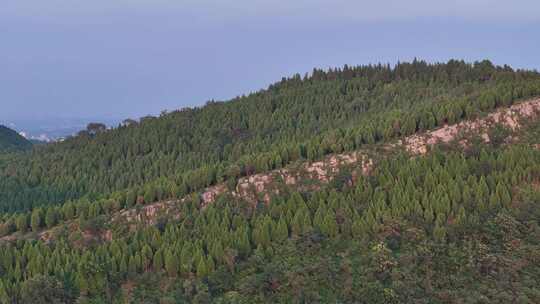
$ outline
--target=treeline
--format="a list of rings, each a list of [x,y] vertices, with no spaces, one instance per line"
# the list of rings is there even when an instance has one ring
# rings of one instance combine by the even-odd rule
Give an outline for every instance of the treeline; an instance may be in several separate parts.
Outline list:
[[[179,220],[161,221],[155,226],[142,228],[135,233],[126,233],[122,224],[110,228],[116,231],[112,241],[87,247],[71,246],[73,233],[49,244],[22,240],[0,247],[0,298],[6,303],[42,303],[40,299],[63,299],[67,303],[120,303],[126,299],[120,287],[128,281],[135,285],[131,293],[131,302],[170,303],[337,302],[382,303],[430,303],[448,300],[468,302],[482,298],[491,303],[534,303],[540,301],[540,291],[537,286],[540,276],[536,262],[540,241],[538,217],[539,191],[532,186],[540,181],[540,152],[523,145],[497,149],[481,146],[470,149],[468,153],[435,151],[425,157],[417,158],[401,155],[380,162],[372,176],[360,178],[353,188],[334,182],[329,187],[313,193],[292,193],[274,197],[269,205],[252,206],[229,197],[223,197],[202,211],[197,198],[180,205]],[[58,212],[65,215],[85,214],[84,221],[100,218],[100,212],[63,206]],[[47,214],[31,215],[27,229],[44,220],[47,226]]]
[[[421,60],[392,67],[380,65],[338,69],[326,71],[314,70],[312,74],[303,78],[298,75],[282,81],[265,90],[225,102],[210,102],[205,107],[178,111],[155,118],[145,118],[138,122],[131,121],[111,131],[84,134],[57,144],[38,148],[30,154],[0,158],[0,211],[8,213],[31,210],[36,207],[54,205],[83,198],[90,201],[128,195],[128,190],[137,192],[137,196],[147,188],[158,185],[170,194],[190,192],[214,183],[280,167],[298,159],[316,159],[325,154],[356,149],[364,144],[386,140],[477,116],[498,106],[508,105],[518,100],[540,94],[540,74],[527,71],[514,71],[508,67],[497,67],[486,61],[470,64],[459,61],[451,61],[445,64],[427,64]],[[162,180],[173,181],[176,186],[163,185]]]

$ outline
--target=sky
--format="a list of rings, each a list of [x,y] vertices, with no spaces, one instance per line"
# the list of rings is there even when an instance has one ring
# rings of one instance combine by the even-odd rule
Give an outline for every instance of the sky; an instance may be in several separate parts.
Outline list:
[[[444,0],[379,0],[375,1],[317,0],[232,0],[228,1],[182,0],[2,0],[0,6],[0,120],[55,120],[59,118],[90,118],[94,119],[133,118],[189,106],[203,105],[208,99],[224,100],[264,88],[284,76],[311,71],[315,67],[322,68],[373,63],[393,63],[419,58],[434,62],[453,58],[471,61],[489,59],[498,64],[508,64],[517,68],[540,69],[540,0]]]

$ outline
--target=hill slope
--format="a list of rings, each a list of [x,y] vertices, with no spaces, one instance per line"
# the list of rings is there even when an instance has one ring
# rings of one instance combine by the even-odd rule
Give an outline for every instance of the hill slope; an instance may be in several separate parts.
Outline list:
[[[107,132],[88,133],[65,142],[44,147],[31,154],[13,158],[0,164],[0,211],[11,212],[30,209],[40,205],[52,205],[79,199],[93,200],[112,197],[133,204],[138,196],[151,198],[153,193],[178,196],[221,181],[280,167],[299,159],[318,159],[326,154],[356,149],[365,144],[383,141],[475,116],[499,106],[508,105],[520,99],[540,94],[540,74],[533,72],[512,70],[508,67],[497,67],[486,61],[470,64],[454,60],[444,64],[430,64],[420,61],[400,64],[392,68],[384,65],[348,67],[326,71],[316,70],[308,77],[295,76],[272,85],[268,89],[226,102],[212,102],[201,108],[181,110],[155,118],[150,118]]]
[[[8,212],[0,214],[0,302],[31,303],[526,303],[540,303],[539,281],[540,219],[540,76],[536,73],[491,66],[488,62],[472,64],[452,61],[447,64],[429,65],[418,61],[393,68],[378,66],[316,72],[308,78],[293,77],[252,96],[153,118],[111,131],[87,133],[63,143],[36,149],[30,153],[0,158],[1,206]]]
[[[22,299],[23,303],[35,303],[46,294],[71,303],[77,297],[78,301],[171,303],[186,302],[250,303],[313,302],[378,303],[418,303],[475,302],[481,299],[491,303],[538,302],[540,294],[536,283],[540,278],[540,270],[536,261],[539,251],[540,186],[539,114],[540,102],[535,101],[536,112],[530,115],[513,116],[534,103],[526,103],[462,125],[484,125],[481,129],[473,128],[450,141],[430,142],[432,138],[455,128],[451,125],[420,136],[415,135],[401,139],[404,149],[394,144],[366,146],[361,153],[372,156],[371,169],[364,171],[364,162],[343,161],[339,167],[333,167],[334,159],[344,159],[345,155],[328,157],[323,163],[327,173],[321,175],[317,162],[302,167],[315,176],[295,175],[296,181],[288,190],[279,186],[279,180],[266,184],[261,194],[270,189],[279,189],[266,204],[254,203],[249,195],[216,195],[208,205],[203,195],[191,195],[162,210],[156,209],[156,204],[119,211],[113,202],[96,202],[92,204],[67,204],[60,209],[37,210],[30,215],[17,215],[0,226],[35,231],[14,237],[20,241],[0,246],[5,274],[0,281],[0,299]],[[432,147],[419,157],[415,153],[419,137]],[[519,121],[519,128],[506,129],[507,117]],[[18,279],[18,267],[31,279]],[[295,172],[295,165],[279,171]],[[254,187],[262,179],[260,175],[252,181]],[[238,181],[238,189],[250,179]],[[37,235],[43,240],[37,242],[32,239]],[[40,232],[47,225],[53,229]]]
[[[7,151],[26,150],[32,147],[32,144],[26,139],[13,130],[4,126],[0,125],[0,151]]]

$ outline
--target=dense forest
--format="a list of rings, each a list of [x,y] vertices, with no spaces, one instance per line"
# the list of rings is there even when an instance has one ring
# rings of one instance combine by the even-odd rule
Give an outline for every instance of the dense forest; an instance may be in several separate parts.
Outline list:
[[[13,130],[4,126],[0,125],[0,152],[13,151],[27,150],[31,148],[32,144],[26,139]]]
[[[298,159],[316,159],[325,154],[356,149],[364,144],[383,141],[479,115],[496,107],[508,105],[520,99],[540,94],[540,74],[529,71],[514,71],[509,66],[499,67],[485,61],[472,64],[453,60],[444,64],[431,64],[421,61],[399,64],[393,67],[382,65],[350,67],[325,71],[316,69],[309,75],[286,78],[265,90],[225,102],[209,102],[204,107],[165,113],[158,118],[146,117],[138,121],[126,120],[124,124],[111,131],[93,128],[62,143],[40,147],[29,154],[0,158],[0,211],[7,212],[27,211],[35,207],[60,204],[70,200],[94,200],[110,197],[120,200],[134,201],[151,187],[149,191],[171,194],[185,194],[216,182],[280,167]]]
[[[540,153],[540,122],[532,119],[517,131],[494,126],[487,144],[479,134],[468,134],[471,145],[463,146],[455,142],[438,145],[420,157],[399,149],[383,149],[381,145],[412,134],[483,115],[540,94],[540,74],[492,65],[488,60],[471,64],[453,60],[442,65],[416,61],[391,67],[384,65],[346,67],[285,78],[267,89],[226,102],[210,102],[202,108],[187,109],[135,121],[130,119],[111,131],[93,127],[64,142],[34,148],[31,152],[0,155],[0,280],[0,303],[535,303],[540,302]],[[377,158],[370,174],[354,176],[355,164],[346,165],[331,182],[319,185],[312,191],[292,190],[274,194],[270,202],[249,202],[224,193],[211,205],[202,205],[199,190],[216,183],[234,181],[243,176],[321,159],[326,155],[360,149],[373,150]],[[161,215],[152,223],[133,224],[115,220],[123,210],[139,210],[145,205],[166,199],[177,201],[175,212]],[[44,232],[56,229],[55,238],[43,239]]]

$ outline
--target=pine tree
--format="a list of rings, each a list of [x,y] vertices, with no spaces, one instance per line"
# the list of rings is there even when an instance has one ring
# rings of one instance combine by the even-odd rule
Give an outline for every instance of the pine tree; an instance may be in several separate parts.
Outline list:
[[[292,221],[291,228],[292,235],[298,236],[302,234],[303,232],[303,221],[304,223],[303,209],[302,211],[301,209],[297,211]]]
[[[496,188],[496,192],[499,198],[502,205],[502,206],[507,207],[507,208],[511,206],[512,200],[509,192],[505,186],[501,183],[499,183]]]
[[[120,262],[119,266],[119,270],[120,274],[124,277],[128,274],[128,264],[127,257],[124,255],[123,255]]]
[[[157,250],[159,251],[156,251],[153,257],[153,262],[152,264],[153,270],[158,272],[162,270],[164,266],[164,259],[163,254],[161,250]]]
[[[152,250],[148,244],[145,244],[142,249],[141,254],[141,267],[143,271],[144,271],[148,270],[152,262],[153,256],[154,255]]]
[[[307,210],[305,213],[304,211],[304,217],[302,227],[303,233],[308,233],[312,232],[313,228],[313,227],[310,214]]]
[[[178,258],[174,255],[172,251],[168,250],[165,252],[164,259],[165,269],[170,277],[174,277],[177,275],[179,268],[179,263]]]
[[[433,232],[434,239],[440,242],[444,242],[446,238],[446,229],[438,224],[437,224],[434,229]]]
[[[197,276],[201,278],[206,277],[208,274],[208,268],[207,266],[204,258],[200,258],[198,262],[196,272],[197,270]]]
[[[285,218],[280,218],[280,219],[277,225],[277,229],[273,230],[272,240],[276,241],[281,242],[287,239],[288,237],[288,230],[287,225],[284,219]]]
[[[16,224],[17,230],[23,232],[23,233],[27,232],[28,228],[28,216],[25,214],[21,214],[17,216],[16,220]]]
[[[34,232],[39,230],[42,226],[42,218],[41,211],[40,209],[36,209],[32,212],[31,219],[31,225],[32,229]]]
[[[214,260],[211,256],[208,256],[207,262],[206,262],[208,273],[212,273],[215,269],[216,266]]]
[[[65,204],[64,204],[62,208],[62,211],[65,219],[69,220],[74,218],[75,216],[75,206],[74,208],[73,203],[70,202]]]
[[[133,277],[137,274],[138,270],[138,261],[136,256],[131,256],[128,261],[128,273],[129,277]]]
[[[467,218],[466,217],[466,212],[464,207],[462,205],[459,209],[459,210],[456,217],[456,221],[457,225],[462,226],[466,223]]]
[[[56,209],[54,208],[47,208],[47,209],[45,217],[45,224],[47,227],[48,228],[52,228],[57,222],[57,218]]]
[[[335,217],[333,211],[329,211],[325,217],[324,220],[323,229],[323,233],[327,236],[331,238],[336,237],[338,233],[338,228]]]
[[[499,209],[497,208],[501,207],[501,202],[499,196],[495,192],[491,194],[489,200],[489,207],[492,209]]]

